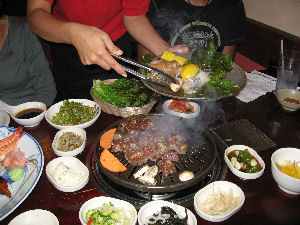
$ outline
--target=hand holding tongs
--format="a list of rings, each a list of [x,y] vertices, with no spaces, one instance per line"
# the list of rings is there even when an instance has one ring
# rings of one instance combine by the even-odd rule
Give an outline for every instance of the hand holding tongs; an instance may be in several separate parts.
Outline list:
[[[128,58],[122,56],[118,56],[113,54],[110,54],[116,59],[118,59],[125,62],[138,67],[146,70],[157,75],[165,81],[163,81],[157,80],[151,77],[145,75],[141,73],[127,67],[123,66],[123,69],[127,72],[132,74],[144,80],[161,85],[166,86],[168,86],[168,88],[171,83],[176,83],[176,80],[172,77],[156,69],[146,65],[144,65],[138,62]]]

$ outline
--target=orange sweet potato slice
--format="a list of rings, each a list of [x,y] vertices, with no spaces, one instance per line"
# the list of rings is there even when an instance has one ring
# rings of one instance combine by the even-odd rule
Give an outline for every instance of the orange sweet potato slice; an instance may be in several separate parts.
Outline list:
[[[100,138],[100,146],[105,149],[109,149],[111,146],[111,144],[113,140],[115,132],[116,132],[116,128],[112,128],[114,129],[111,129],[105,132]]]
[[[104,149],[101,154],[100,157],[100,161],[103,167],[108,170],[112,172],[123,172],[127,170],[127,168],[111,153],[108,149]]]

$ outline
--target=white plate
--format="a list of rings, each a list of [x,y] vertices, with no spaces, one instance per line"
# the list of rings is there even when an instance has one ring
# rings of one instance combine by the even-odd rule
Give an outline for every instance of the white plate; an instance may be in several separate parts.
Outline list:
[[[68,99],[69,101],[78,102],[82,103],[83,105],[93,107],[96,105],[96,113],[95,117],[91,120],[82,124],[80,124],[72,126],[64,126],[55,124],[51,122],[52,117],[58,112],[59,112],[60,106],[62,106],[64,101],[61,101],[51,106],[47,111],[45,115],[45,117],[47,121],[49,124],[57,129],[61,129],[73,127],[78,127],[84,129],[92,125],[98,118],[100,116],[101,110],[100,106],[95,102],[87,99]]]
[[[8,113],[4,111],[0,110],[0,126],[8,126],[10,122],[10,117]]]
[[[149,202],[142,206],[138,213],[138,223],[142,225],[147,224],[148,221],[150,217],[152,217],[153,214],[159,212],[163,206],[167,206],[171,208],[182,218],[184,218],[186,214],[185,212],[185,208],[179,205],[175,204],[171,202],[160,200],[156,200],[158,201],[153,201]],[[189,210],[187,210],[188,218],[187,224],[190,225],[197,225],[197,220],[194,214]]]
[[[57,218],[54,214],[49,211],[40,209],[36,209],[34,210],[30,210],[20,214],[13,219],[8,225],[21,225],[19,224],[26,225],[59,225],[59,222]]]
[[[42,150],[39,144],[32,136],[25,132],[20,141],[18,146],[22,152],[24,152],[26,157],[28,161],[25,167],[25,173],[24,177],[20,181],[9,184],[9,188],[11,192],[11,198],[4,195],[0,195],[0,221],[7,217],[11,213],[24,201],[34,188],[38,181],[42,173],[43,166],[44,162],[44,158]],[[15,128],[9,127],[0,127],[0,139],[7,137],[15,130]]]
[[[171,103],[174,100],[172,99],[165,101],[163,105],[163,108],[166,113],[172,115],[178,116],[184,118],[193,118],[198,116],[200,112],[200,107],[197,103],[191,102],[187,102],[194,107],[195,112],[189,113],[182,113],[172,110],[171,110],[168,108]]]
[[[115,207],[122,208],[129,210],[131,210],[133,216],[131,225],[135,225],[137,221],[137,212],[134,206],[128,202],[126,201],[114,198],[102,196],[98,197],[95,197],[85,202],[81,207],[79,213],[79,218],[81,222],[82,225],[86,225],[87,221],[86,220],[86,214],[88,211],[89,210],[97,208],[101,206],[105,203],[107,203],[111,202]]]

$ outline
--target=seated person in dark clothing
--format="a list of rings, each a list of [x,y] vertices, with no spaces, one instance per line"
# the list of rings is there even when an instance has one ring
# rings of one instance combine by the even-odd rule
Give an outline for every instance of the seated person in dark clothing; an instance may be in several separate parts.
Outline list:
[[[162,37],[172,45],[183,44],[188,45],[191,51],[195,50],[196,48],[206,46],[208,38],[213,38],[215,42],[219,47],[219,51],[225,54],[230,55],[233,60],[236,48],[236,46],[246,40],[245,27],[245,12],[242,0],[159,0],[152,0],[150,6],[147,16],[155,28]],[[139,46],[139,57],[147,53],[147,52],[143,47]]]

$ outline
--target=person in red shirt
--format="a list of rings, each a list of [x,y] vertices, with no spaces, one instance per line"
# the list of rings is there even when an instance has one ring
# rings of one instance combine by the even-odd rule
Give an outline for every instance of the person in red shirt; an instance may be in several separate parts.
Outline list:
[[[130,56],[131,38],[133,38],[147,49],[154,55],[159,55],[168,49],[177,52],[188,52],[188,47],[181,45],[171,47],[167,42],[163,40],[153,27],[145,15],[148,10],[150,0],[54,0],[27,0],[27,18],[32,30],[43,39],[51,42],[51,53],[53,68],[53,72],[57,87],[58,95],[57,100],[61,100],[74,97],[79,98],[90,98],[89,90],[92,86],[93,79],[102,79],[116,78],[116,72],[126,77],[126,73],[122,67],[109,53],[120,55]]]

